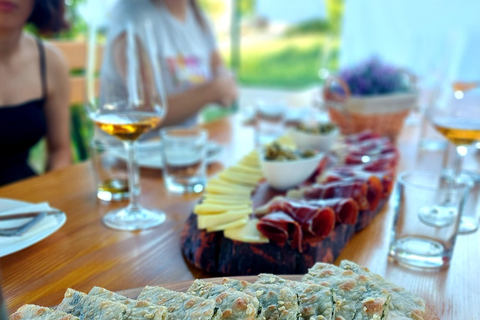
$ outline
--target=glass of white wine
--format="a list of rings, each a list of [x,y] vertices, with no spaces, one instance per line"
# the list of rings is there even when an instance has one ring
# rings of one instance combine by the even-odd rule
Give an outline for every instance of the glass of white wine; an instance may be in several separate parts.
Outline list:
[[[121,230],[140,230],[154,227],[164,222],[166,218],[165,213],[160,210],[143,208],[139,203],[140,192],[132,192],[139,189],[139,175],[135,159],[135,145],[139,138],[145,133],[158,128],[166,114],[166,98],[164,93],[159,60],[158,48],[153,34],[152,25],[149,20],[138,20],[124,21],[124,27],[109,30],[99,24],[93,23],[89,26],[88,38],[87,75],[87,110],[89,116],[101,131],[96,134],[106,133],[122,141],[127,155],[130,204],[125,208],[117,209],[110,212],[104,216],[103,221],[109,227]],[[100,60],[98,47],[105,38],[106,42],[103,48],[104,53]],[[99,70],[100,76],[96,77]]]
[[[455,156],[453,162],[452,175],[451,179],[446,179],[446,183],[452,183],[459,180],[462,173],[463,161],[468,151],[468,147],[480,140],[480,89],[477,83],[473,82],[467,83],[456,82],[450,87],[443,91],[433,107],[428,110],[428,118],[438,132],[442,134],[451,143],[455,146]],[[466,233],[470,232],[470,226],[476,226],[476,223],[473,224],[464,217],[460,220],[459,233]],[[439,208],[444,208],[448,207],[448,196],[441,202],[445,205],[440,205]],[[437,214],[443,212],[437,208],[435,212],[436,219],[443,219]]]

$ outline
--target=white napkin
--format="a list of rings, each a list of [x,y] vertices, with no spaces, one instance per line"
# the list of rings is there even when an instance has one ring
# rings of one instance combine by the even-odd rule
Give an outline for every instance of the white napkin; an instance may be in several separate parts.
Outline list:
[[[0,247],[6,245],[11,245],[22,242],[30,238],[35,238],[48,229],[55,228],[58,224],[57,220],[53,215],[48,215],[21,236],[8,237],[0,236]],[[0,206],[0,216],[28,212],[47,211],[56,210],[51,208],[47,202],[43,203],[18,205],[4,210]],[[20,226],[33,218],[19,218],[19,219],[0,221],[0,228],[10,228]]]

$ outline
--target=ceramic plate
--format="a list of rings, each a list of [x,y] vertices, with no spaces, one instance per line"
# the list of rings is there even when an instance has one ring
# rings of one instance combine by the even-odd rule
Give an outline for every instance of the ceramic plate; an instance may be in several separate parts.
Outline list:
[[[38,232],[34,232],[34,228],[20,237],[0,237],[0,257],[8,255],[21,250],[30,246],[48,237],[62,227],[66,221],[66,214],[60,211],[59,213],[51,214],[48,221],[50,226],[42,228],[37,228]],[[0,198],[0,216],[2,211],[11,210],[22,207],[27,205],[31,205],[31,203],[20,201]],[[0,225],[6,225],[8,221],[0,221]],[[38,224],[46,223],[45,218]],[[56,209],[52,208],[50,209],[54,210]]]

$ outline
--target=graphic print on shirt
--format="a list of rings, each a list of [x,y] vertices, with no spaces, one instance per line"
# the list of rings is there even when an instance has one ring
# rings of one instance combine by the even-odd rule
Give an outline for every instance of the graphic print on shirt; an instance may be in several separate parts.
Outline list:
[[[208,71],[205,65],[201,63],[200,59],[195,56],[185,56],[178,54],[174,57],[167,57],[166,59],[169,72],[177,89],[186,89],[199,84],[203,83],[208,80]]]

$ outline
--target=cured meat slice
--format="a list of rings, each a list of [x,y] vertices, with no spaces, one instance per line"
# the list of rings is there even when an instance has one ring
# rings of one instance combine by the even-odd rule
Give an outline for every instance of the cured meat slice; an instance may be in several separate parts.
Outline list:
[[[291,215],[291,208],[302,208],[309,209],[310,207],[321,208],[328,208],[332,209],[335,215],[335,222],[342,224],[355,224],[357,220],[359,209],[357,204],[352,198],[339,198],[315,200],[308,200],[288,198],[277,196],[264,206],[257,208],[255,212],[258,214],[264,214],[275,211],[280,210],[290,215]]]
[[[292,248],[301,250],[301,245],[303,237],[303,233],[300,224],[287,214],[283,212],[273,212],[261,218],[257,225],[257,229],[265,236],[274,242],[283,243],[290,241]]]
[[[291,190],[287,192],[287,197],[298,199],[314,200],[340,198],[352,198],[358,205],[360,210],[369,210],[370,206],[367,198],[368,190],[368,184],[360,181],[338,181],[322,184],[316,184],[296,190]]]
[[[357,143],[363,141],[381,137],[380,136],[380,135],[373,132],[369,130],[367,130],[354,134],[349,135],[345,137],[345,142],[350,143]]]

